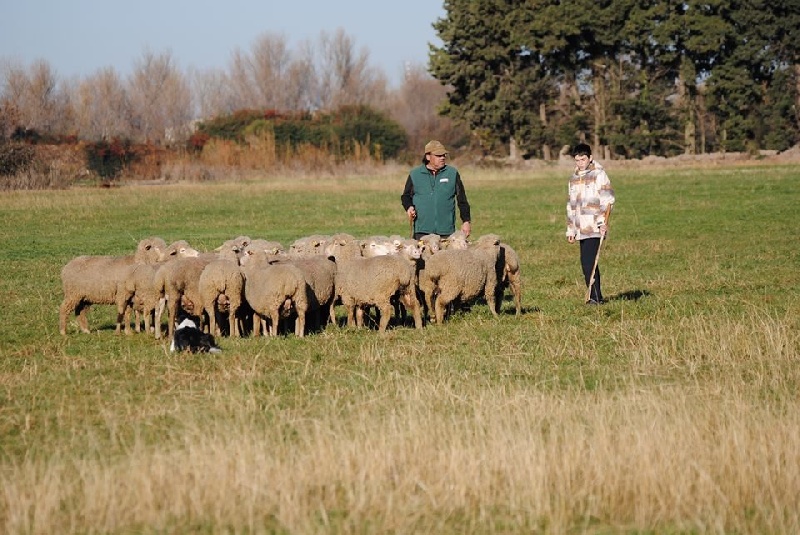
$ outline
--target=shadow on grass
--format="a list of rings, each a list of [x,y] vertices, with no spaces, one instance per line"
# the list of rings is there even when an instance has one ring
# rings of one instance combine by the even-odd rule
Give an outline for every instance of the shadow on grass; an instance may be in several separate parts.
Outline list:
[[[637,301],[644,297],[652,295],[650,291],[644,290],[632,290],[624,292],[615,295],[609,298],[608,301]]]

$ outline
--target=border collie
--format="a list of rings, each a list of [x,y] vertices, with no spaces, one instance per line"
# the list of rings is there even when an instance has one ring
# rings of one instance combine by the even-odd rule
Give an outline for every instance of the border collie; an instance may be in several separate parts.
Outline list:
[[[191,318],[187,317],[180,322],[176,327],[170,347],[170,351],[189,351],[192,353],[220,353],[221,349],[217,346],[213,336],[203,332],[199,329],[196,321]]]

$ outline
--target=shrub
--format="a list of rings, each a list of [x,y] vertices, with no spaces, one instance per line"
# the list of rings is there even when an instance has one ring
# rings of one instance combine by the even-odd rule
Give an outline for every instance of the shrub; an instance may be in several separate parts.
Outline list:
[[[307,112],[284,114],[271,110],[260,112],[249,110],[241,110],[230,115],[213,119],[200,124],[196,135],[192,138],[190,148],[203,147],[208,141],[208,137],[245,142],[253,138],[260,138],[266,135],[273,136],[275,145],[282,153],[290,153],[308,146],[328,151],[340,158],[346,159],[365,148],[372,155],[380,159],[397,157],[408,141],[405,130],[395,121],[383,113],[366,106],[345,106],[329,114],[312,114]]]
[[[117,178],[121,173],[126,164],[133,160],[134,156],[130,142],[126,140],[119,140],[115,139],[110,142],[106,141],[100,141],[86,145],[86,156],[88,169],[105,180]]]
[[[0,176],[12,176],[20,172],[24,172],[30,167],[33,162],[35,154],[35,149],[30,145],[22,143],[12,142],[0,144]]]

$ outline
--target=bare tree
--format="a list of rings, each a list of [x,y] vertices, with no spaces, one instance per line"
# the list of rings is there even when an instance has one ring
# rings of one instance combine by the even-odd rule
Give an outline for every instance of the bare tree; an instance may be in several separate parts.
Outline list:
[[[208,118],[231,113],[237,109],[234,94],[232,90],[229,76],[222,69],[210,69],[202,71],[194,71],[190,75],[197,115],[201,118]]]
[[[67,95],[60,89],[58,77],[47,61],[37,60],[30,65],[27,69],[21,65],[8,63],[4,66],[2,99],[4,108],[16,110],[19,126],[45,134],[64,133],[69,112]]]
[[[81,81],[77,88],[74,105],[76,125],[80,137],[89,140],[108,140],[116,137],[129,139],[132,135],[129,118],[131,113],[124,84],[112,67],[107,67],[100,70]]]
[[[451,145],[467,135],[468,131],[464,128],[459,128],[451,119],[438,115],[438,107],[446,100],[447,90],[441,83],[430,75],[422,65],[407,65],[401,85],[393,94],[388,112],[408,133],[409,145],[412,149],[422,147],[429,139],[440,139],[447,145]]]
[[[320,107],[324,109],[334,109],[344,105],[355,104],[364,104],[378,106],[385,102],[387,93],[387,81],[384,73],[369,66],[369,53],[365,48],[356,54],[354,41],[340,27],[332,36],[324,31],[319,35],[320,55],[318,61],[319,95]]]
[[[230,79],[238,108],[273,109],[283,110],[287,109],[287,98],[285,88],[291,62],[291,54],[288,48],[286,36],[274,34],[263,34],[254,43],[250,54],[237,49],[233,54],[230,70]]]
[[[318,93],[318,81],[314,58],[314,45],[308,41],[304,41],[300,46],[299,51],[294,54],[288,69],[284,85],[284,93],[286,97],[286,105],[288,110],[300,111],[305,110],[315,110],[319,108]]]
[[[191,92],[185,77],[178,69],[169,51],[158,55],[145,51],[130,78],[127,89],[131,108],[131,125],[134,139],[157,143],[177,141],[185,138],[189,133],[192,114]]]

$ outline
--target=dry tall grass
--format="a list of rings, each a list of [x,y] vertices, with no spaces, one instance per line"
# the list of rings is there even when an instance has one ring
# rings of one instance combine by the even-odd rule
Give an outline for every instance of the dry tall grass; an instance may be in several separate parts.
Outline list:
[[[212,396],[215,418],[185,412],[179,407],[162,407],[177,423],[172,440],[153,445],[138,437],[122,445],[123,452],[110,453],[101,448],[77,457],[69,442],[57,447],[48,458],[29,457],[0,472],[2,532],[11,533],[98,532],[278,532],[589,533],[627,532],[760,533],[800,533],[800,403],[798,399],[800,338],[794,317],[775,317],[756,309],[748,318],[696,317],[674,324],[624,321],[603,336],[616,346],[616,364],[598,363],[592,348],[579,346],[578,325],[546,330],[532,357],[506,351],[510,371],[541,377],[541,381],[507,384],[444,373],[414,364],[416,347],[404,344],[364,343],[357,361],[389,364],[369,386],[312,398],[316,410],[307,413],[275,396],[266,398],[243,392],[222,391]],[[616,376],[601,377],[602,387],[549,388],[547,372],[567,361],[582,363],[588,373],[616,369]],[[245,363],[231,364],[226,373],[247,377],[259,372]],[[111,416],[107,423],[110,436],[120,424]],[[91,442],[91,430],[86,437],[77,432],[74,442]]]

